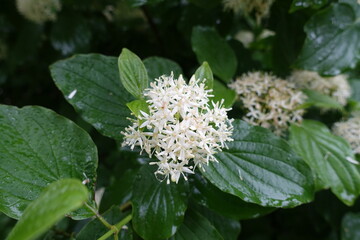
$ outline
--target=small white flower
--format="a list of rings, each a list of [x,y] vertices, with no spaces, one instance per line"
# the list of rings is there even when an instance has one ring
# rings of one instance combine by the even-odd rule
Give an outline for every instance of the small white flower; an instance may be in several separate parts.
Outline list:
[[[332,129],[333,133],[343,138],[348,141],[352,148],[354,152],[355,153],[360,154],[360,117],[352,117],[346,121],[340,122],[335,123]]]
[[[235,13],[240,12],[250,15],[251,13],[255,13],[257,23],[260,23],[261,20],[269,15],[271,6],[275,0],[223,0],[224,8],[230,10],[234,11]]]
[[[61,5],[60,0],[16,0],[16,5],[19,12],[25,17],[29,20],[38,23],[43,23],[47,21],[52,21],[56,20],[56,16],[57,12],[61,10]]]
[[[259,72],[251,72],[236,79],[237,80],[228,86],[236,91],[244,107],[247,111],[243,119],[252,124],[272,129],[276,134],[281,135],[288,127],[291,122],[301,122],[304,111],[305,110],[297,108],[305,101],[305,95],[301,92],[296,90],[294,84],[278,78],[270,74]]]
[[[346,105],[348,99],[351,95],[351,89],[349,84],[345,75],[339,75],[332,77],[322,77],[316,72],[301,70],[295,70],[291,75],[288,80],[292,82],[299,88],[304,89],[308,89],[312,90],[317,91],[325,95],[327,95],[333,98],[343,105]]]
[[[211,161],[216,161],[214,154],[221,151],[223,147],[227,147],[225,142],[232,141],[231,135],[233,130],[231,122],[227,116],[228,109],[222,107],[223,102],[214,103],[210,103],[209,97],[212,90],[205,89],[204,81],[196,80],[194,75],[190,80],[188,85],[181,75],[177,80],[172,76],[162,76],[154,82],[150,83],[150,87],[143,92],[149,106],[149,113],[142,112],[138,119],[131,119],[133,125],[125,129],[123,145],[127,145],[131,147],[138,146],[147,153],[150,157],[155,156],[159,161],[149,163],[158,166],[158,170],[154,174],[166,177],[168,183],[171,181],[177,183],[182,175],[186,179],[185,173],[192,173],[197,166],[201,167]]]

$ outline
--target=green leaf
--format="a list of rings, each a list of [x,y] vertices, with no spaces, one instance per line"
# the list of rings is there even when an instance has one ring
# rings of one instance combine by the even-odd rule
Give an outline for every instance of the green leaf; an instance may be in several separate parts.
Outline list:
[[[143,62],[147,70],[149,79],[149,82],[151,82],[163,75],[169,76],[172,72],[176,78],[177,77],[181,74],[183,74],[181,67],[175,62],[171,60],[165,58],[159,57],[151,57],[144,59],[144,61]]]
[[[32,106],[21,108],[10,106],[0,105],[0,130],[1,134],[0,143],[0,159],[1,163],[0,174],[0,210],[10,217],[19,219],[25,209],[33,200],[37,198],[46,186],[53,182],[63,178],[76,178],[82,180],[89,179],[88,188],[93,192],[96,179],[97,157],[97,150],[95,145],[88,134],[82,129],[69,120],[48,109]],[[71,217],[78,219],[86,218],[94,215],[90,212],[85,210],[81,212],[72,213]]]
[[[91,221],[85,225],[77,235],[75,240],[84,240],[97,239],[104,235],[104,234],[110,230],[107,227],[103,225],[100,220],[96,218]],[[113,206],[107,211],[103,214],[103,218],[109,223],[113,225],[114,225],[119,222],[127,216],[127,214],[121,212],[119,207]],[[133,239],[131,227],[127,226],[127,228],[122,228],[118,234],[118,239],[123,240],[131,240]],[[108,238],[109,240],[114,239],[114,235],[113,237]]]
[[[307,35],[303,48],[295,65],[300,68],[319,72],[324,75],[336,75],[349,68],[355,67],[360,57],[360,20],[360,5],[354,0],[340,0],[339,3],[334,3],[324,10],[319,12],[312,17],[306,25],[304,29]]]
[[[230,219],[222,216],[216,213],[211,211],[205,207],[197,206],[195,209],[203,216],[213,225],[223,238],[225,240],[237,240],[241,230],[241,226],[239,221]]]
[[[218,102],[224,99],[224,107],[228,108],[232,107],[236,100],[237,96],[236,92],[233,90],[228,88],[220,82],[215,79],[214,78],[213,85],[213,91],[212,93],[214,96],[211,100],[215,101],[213,102]]]
[[[293,0],[290,9],[290,13],[292,13],[299,10],[306,8],[318,9],[324,6],[328,3],[328,0]]]
[[[87,55],[77,55],[71,58],[57,62],[50,67],[51,73],[56,85],[62,92],[69,103],[81,114],[84,119],[95,127],[98,131],[104,135],[115,139],[121,141],[123,137],[121,133],[126,127],[130,125],[130,121],[126,119],[131,116],[126,104],[134,99],[124,88],[119,81],[119,74],[117,68],[117,59],[114,57],[109,57],[97,54],[89,54]]]
[[[237,61],[236,56],[234,52],[227,42],[217,33],[215,29],[206,27],[197,26],[193,28],[191,39],[192,48],[196,55],[199,63],[208,62],[214,74],[220,78],[223,82],[228,83],[234,75],[236,71],[237,65]]]
[[[224,192],[217,188],[206,180],[203,176],[199,175],[195,175],[193,179],[193,185],[192,196],[196,201],[197,203],[210,209],[222,215],[233,219],[240,220],[256,218],[267,214],[275,210],[274,208],[266,208],[255,204],[249,203],[243,201],[239,198],[230,194]]]
[[[306,102],[304,103],[310,106],[315,106],[321,108],[330,109],[334,109],[343,110],[343,107],[339,102],[332,98],[326,95],[319,93],[319,92],[307,89],[304,89],[303,91],[306,95],[308,98]]]
[[[360,213],[350,213],[352,212],[348,213],[343,217],[341,227],[341,240],[359,240],[360,238]]]
[[[349,83],[351,87],[352,93],[352,94],[351,98],[357,101],[358,102],[360,102],[360,79],[349,79]]]
[[[201,66],[196,70],[195,74],[195,78],[197,79],[201,79],[201,80],[205,79],[205,84],[208,89],[213,89],[214,80],[212,71],[208,63],[207,62],[203,62]]]
[[[185,217],[184,222],[176,233],[170,240],[189,240],[187,239],[196,240],[224,240],[224,239],[213,225],[203,216],[199,213],[192,210],[187,210]]]
[[[136,117],[140,116],[141,112],[149,113],[149,107],[148,103],[144,100],[140,99],[142,100],[135,100],[131,102],[126,104],[131,111]]]
[[[300,126],[292,125],[290,129],[292,145],[298,154],[301,155],[311,168],[320,178],[325,184],[329,186],[334,194],[347,205],[351,205],[354,203],[355,199],[360,193],[360,175],[359,168],[355,165],[346,159],[356,159],[349,145],[345,140],[330,133],[329,129],[322,123],[314,121],[306,120]]]
[[[138,175],[134,182],[133,189],[132,203],[133,205],[133,226],[135,230],[140,236],[146,240],[155,240],[168,238],[173,235],[181,224],[187,207],[188,186],[182,179],[178,184],[172,183],[168,184],[164,181],[160,182],[155,176],[156,166],[144,165],[140,170]]]
[[[291,149],[287,142],[271,133],[268,129],[250,125],[243,121],[236,119],[233,123],[234,130],[232,138],[235,140],[228,143],[228,149],[223,149],[223,152],[216,154],[217,162],[210,162],[202,173],[213,184],[223,191],[239,197],[245,201],[268,207],[292,207],[309,202],[313,199],[313,181],[310,169],[306,165]]]
[[[121,82],[127,91],[135,97],[139,99],[143,99],[143,93],[144,89],[148,87],[148,77],[146,69],[140,58],[129,50],[124,48],[121,53],[118,60],[118,64]]]
[[[68,213],[82,206],[88,197],[88,192],[85,186],[77,179],[62,179],[53,183],[46,187],[38,198],[28,205],[22,216],[8,236],[7,240],[29,240],[34,239],[43,233]]]

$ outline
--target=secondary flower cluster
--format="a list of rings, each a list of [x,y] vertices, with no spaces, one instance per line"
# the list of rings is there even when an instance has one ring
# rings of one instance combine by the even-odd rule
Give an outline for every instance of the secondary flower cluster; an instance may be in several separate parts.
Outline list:
[[[351,95],[351,89],[345,75],[339,75],[332,77],[322,77],[316,72],[307,71],[301,70],[295,70],[289,78],[289,81],[295,83],[298,88],[314,90],[331,97],[338,101],[341,105],[346,105],[348,99]]]
[[[347,120],[348,121],[339,122],[335,123],[332,129],[333,133],[338,136],[342,137],[349,142],[354,152],[355,153],[360,154],[360,117],[354,117]]]
[[[234,12],[238,12],[240,11],[246,14],[250,14],[254,12],[258,23],[260,23],[261,19],[267,17],[269,14],[271,5],[273,4],[274,0],[223,0],[223,2],[225,9],[233,10]]]
[[[185,173],[192,173],[196,166],[202,167],[203,164],[208,164],[209,161],[216,161],[214,154],[221,151],[223,147],[226,147],[226,141],[232,141],[231,135],[233,130],[231,122],[227,117],[227,113],[230,109],[223,108],[221,103],[213,103],[210,105],[211,90],[205,89],[204,81],[196,80],[194,75],[190,80],[188,85],[181,75],[178,80],[172,76],[162,76],[154,82],[151,83],[149,88],[144,91],[144,95],[147,99],[149,106],[149,113],[142,112],[138,119],[132,119],[133,125],[126,128],[124,133],[125,137],[123,145],[131,146],[132,150],[137,145],[147,152],[151,158],[154,155],[158,160],[150,163],[158,166],[158,170],[154,174],[165,177],[168,183],[172,181],[177,183],[182,174],[186,180]]]
[[[16,0],[16,3],[18,11],[25,17],[29,20],[38,23],[42,23],[48,21],[52,21],[56,20],[56,16],[57,12],[61,10],[61,4],[59,0]]]
[[[236,79],[236,81],[230,84],[229,87],[235,90],[247,111],[244,121],[270,129],[280,136],[288,127],[290,122],[301,122],[304,110],[299,108],[300,105],[304,103],[305,95],[300,91],[296,90],[295,85],[287,81],[278,78],[270,74],[259,72],[251,72]]]

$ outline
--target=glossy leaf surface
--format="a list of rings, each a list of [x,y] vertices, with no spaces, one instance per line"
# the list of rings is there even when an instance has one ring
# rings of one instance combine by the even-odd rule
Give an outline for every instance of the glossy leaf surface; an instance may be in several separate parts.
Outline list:
[[[1,163],[0,172],[0,210],[9,216],[18,219],[22,214],[29,203],[39,197],[44,188],[51,183],[63,178],[76,178],[82,181],[87,178],[89,181],[88,186],[90,191],[94,191],[93,187],[96,179],[97,157],[97,150],[95,145],[87,133],[69,120],[48,109],[33,106],[21,108],[3,105],[0,105],[0,129],[2,136],[0,140],[0,159]],[[86,218],[93,215],[92,212],[84,211],[70,214],[74,218]]]
[[[86,55],[77,55],[74,57],[54,63],[50,68],[53,79],[67,100],[84,119],[95,127],[98,131],[104,135],[121,141],[123,137],[121,133],[130,123],[127,118],[131,116],[126,104],[134,99],[125,89],[120,82],[117,64],[117,58],[105,56],[97,54],[88,54]]]
[[[273,134],[268,130],[260,127],[252,126],[240,120],[233,121],[234,131],[232,137],[234,141],[228,143],[228,149],[223,149],[223,152],[216,154],[217,162],[210,162],[202,173],[213,184],[223,191],[239,197],[247,202],[253,203],[268,207],[292,207],[309,202],[313,199],[313,181],[310,170],[306,165],[291,149],[287,142]]]

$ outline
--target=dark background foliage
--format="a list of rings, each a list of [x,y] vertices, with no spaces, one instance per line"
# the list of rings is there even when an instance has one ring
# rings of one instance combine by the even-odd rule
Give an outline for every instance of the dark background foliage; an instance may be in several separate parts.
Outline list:
[[[99,150],[99,161],[97,188],[107,187],[100,210],[105,211],[115,204],[123,204],[128,197],[127,184],[119,184],[133,181],[133,174],[144,160],[137,158],[135,153],[119,151],[119,143],[102,136],[78,116],[56,87],[50,76],[49,65],[58,60],[66,58],[78,53],[99,53],[111,56],[118,56],[122,48],[126,47],[143,59],[150,56],[162,56],[177,62],[182,68],[186,76],[193,74],[199,64],[191,46],[191,35],[193,27],[198,25],[214,27],[235,51],[238,64],[236,71],[237,75],[252,70],[272,71],[279,76],[287,76],[297,58],[305,40],[304,24],[318,9],[307,9],[289,13],[292,0],[277,0],[271,10],[271,17],[263,20],[261,26],[254,24],[253,20],[236,15],[229,11],[224,11],[220,0],[136,0],[64,0],[56,21],[38,25],[28,21],[18,13],[14,0],[0,0],[0,38],[7,46],[7,57],[0,61],[0,103],[14,106],[37,105],[47,107],[72,120],[90,133]],[[251,220],[241,221],[241,233],[238,239],[255,240],[340,239],[341,231],[341,221],[346,213],[360,211],[360,201],[353,207],[347,207],[328,191],[317,192],[315,202],[292,209],[277,210],[268,215]],[[41,239],[70,239],[73,232],[78,232],[84,225],[86,221],[77,222],[65,218]],[[275,36],[256,41],[249,48],[245,48],[239,41],[234,40],[234,35],[240,30],[247,29],[258,35],[266,28],[276,32]],[[4,215],[0,215],[0,239],[4,239],[15,222]],[[337,114],[331,113],[331,118],[338,119]],[[109,6],[113,6],[115,10],[111,12]],[[322,120],[330,118],[323,116]]]

